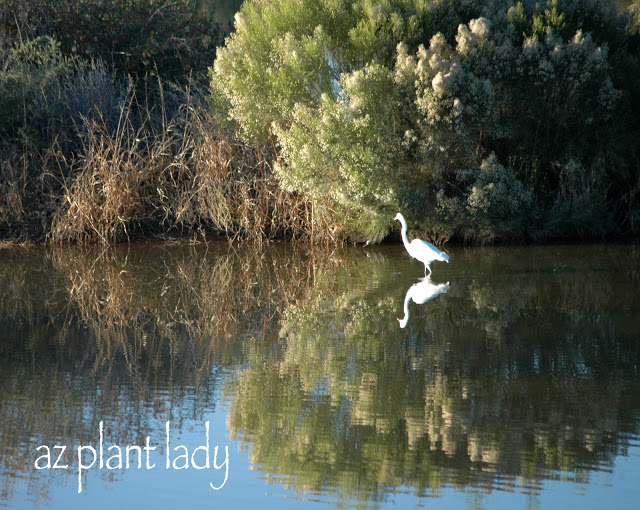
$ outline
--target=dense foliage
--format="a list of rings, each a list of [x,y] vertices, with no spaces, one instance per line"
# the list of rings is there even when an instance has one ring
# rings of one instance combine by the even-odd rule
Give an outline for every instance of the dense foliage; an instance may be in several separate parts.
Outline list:
[[[223,34],[222,27],[213,21],[213,11],[203,9],[201,0],[89,0],[80,2],[71,0],[52,0],[45,2],[30,0],[0,0],[0,32],[3,36],[3,44],[14,41],[22,42],[44,36],[54,37],[60,44],[62,53],[66,56],[81,56],[87,58],[100,59],[123,75],[129,74],[142,77],[151,71],[171,80],[184,80],[192,72],[197,74],[205,71],[208,64],[215,56],[215,48],[221,42]]]
[[[329,210],[352,239],[380,240],[387,234],[393,213],[400,208],[429,237],[443,239],[453,236],[483,241],[564,236],[599,236],[613,231],[637,234],[640,226],[640,125],[637,112],[640,107],[640,24],[636,8],[620,13],[615,5],[605,0],[551,0],[547,3],[490,1],[347,0],[247,0],[236,17],[236,29],[219,52],[211,75],[216,105],[227,109],[246,141],[276,138],[283,154],[277,173],[285,188],[305,192],[314,199],[317,210]]]

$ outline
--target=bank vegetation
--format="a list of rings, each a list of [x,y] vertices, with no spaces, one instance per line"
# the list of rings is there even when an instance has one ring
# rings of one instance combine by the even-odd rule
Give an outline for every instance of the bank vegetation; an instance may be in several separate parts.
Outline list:
[[[640,26],[637,3],[622,7],[605,0],[552,0],[545,2],[393,1],[245,1],[231,28],[216,23],[201,2],[185,0],[90,1],[79,4],[65,0],[47,2],[4,0],[0,3],[0,240],[50,242],[111,243],[143,238],[303,239],[318,242],[379,241],[394,233],[393,214],[402,209],[415,233],[439,242],[451,239],[478,242],[637,237],[640,227]]]

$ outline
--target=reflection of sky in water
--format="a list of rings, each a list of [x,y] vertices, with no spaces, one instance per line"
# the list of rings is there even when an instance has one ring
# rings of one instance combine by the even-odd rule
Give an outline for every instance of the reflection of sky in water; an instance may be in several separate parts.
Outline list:
[[[261,254],[245,247],[237,251],[172,248],[94,251],[0,253],[0,286],[8,297],[0,306],[0,325],[6,332],[0,351],[0,448],[14,447],[0,453],[0,471],[10,465],[19,472],[1,471],[0,505],[27,509],[36,503],[57,508],[109,508],[135,505],[248,508],[256,505],[299,508],[302,503],[356,506],[355,482],[370,505],[466,508],[632,507],[640,495],[638,340],[638,251],[628,247],[553,247],[452,250],[452,264],[435,268],[431,284],[438,296],[421,305],[410,302],[411,319],[403,330],[396,323],[411,288],[421,283],[422,266],[406,257],[399,246],[320,252],[275,245]],[[210,447],[229,445],[229,478],[220,492],[208,488],[224,479],[221,470],[164,469],[165,454],[155,453],[156,469],[90,470],[83,479],[84,493],[77,495],[77,464],[73,461],[68,472],[37,472],[20,466],[20,455],[33,464],[35,447],[25,453],[28,444],[95,444],[100,418],[114,431],[105,437],[105,445],[144,444],[139,438],[150,434],[154,445],[162,444],[165,420],[172,420],[172,445],[184,444],[191,450],[203,443],[205,420],[211,421]]]
[[[100,502],[108,502],[109,507],[133,508],[137,506],[156,505],[166,508],[174,508],[185,504],[194,509],[201,508],[300,508],[302,502],[318,502],[332,504],[332,499],[319,495],[302,495],[283,487],[277,477],[267,477],[249,463],[248,452],[239,452],[238,441],[229,441],[226,437],[220,443],[226,442],[230,448],[230,475],[225,489],[215,492],[207,488],[211,477],[209,473],[193,470],[180,472],[161,469],[136,471],[132,469],[117,478],[117,483],[103,483],[96,470],[90,471],[86,494],[76,495],[73,477],[64,485],[53,488],[48,496],[57,508],[84,509],[90,506],[100,508]],[[636,482],[640,479],[640,446],[636,445],[629,450],[628,456],[618,457],[612,473],[605,472],[595,473],[588,484],[559,481],[546,481],[541,483],[537,495],[523,494],[515,487],[506,491],[495,490],[488,494],[481,488],[466,488],[462,490],[444,487],[437,498],[428,498],[422,505],[428,508],[466,509],[475,507],[484,508],[531,508],[533,503],[542,508],[573,508],[577,503],[584,509],[633,508],[637,503],[640,491]],[[389,505],[399,508],[415,507],[417,501],[410,488],[397,487],[397,493],[387,495],[382,506]],[[183,445],[200,445],[201,433],[183,433],[179,440]],[[224,413],[217,413],[209,417],[213,430],[224,431]],[[270,478],[274,478],[269,484],[264,483]],[[16,504],[15,508],[28,506]]]
[[[84,509],[90,506],[100,508],[101,502],[108,503],[108,507],[131,507],[150,505],[173,508],[186,504],[191,508],[252,508],[256,507],[300,508],[302,502],[332,503],[332,499],[319,494],[305,495],[283,487],[287,480],[265,475],[249,463],[248,452],[240,452],[239,442],[228,440],[223,411],[206,416],[211,422],[213,442],[230,445],[230,470],[228,482],[222,490],[216,492],[207,488],[211,478],[210,472],[190,469],[182,472],[160,468],[148,471],[132,469],[116,476],[116,483],[103,483],[99,471],[91,470],[87,478],[86,493],[77,495],[73,477],[68,478],[65,484],[53,488],[48,495],[58,508]],[[430,497],[422,504],[428,508],[466,509],[475,507],[484,508],[531,508],[533,503],[542,508],[573,508],[577,503],[584,509],[619,508],[634,508],[640,494],[637,482],[640,478],[640,445],[636,442],[626,456],[617,457],[613,472],[594,472],[588,484],[562,481],[543,481],[535,495],[522,493],[518,486],[486,493],[484,488],[466,488],[461,490],[450,487],[443,488],[437,498]],[[387,495],[382,506],[389,505],[400,508],[414,507],[418,501],[410,488],[398,487],[396,493]],[[185,432],[176,437],[176,443],[194,447],[202,443],[203,428],[201,423],[185,423],[187,429],[194,427],[193,433]],[[15,508],[28,506],[15,503]],[[226,431],[223,439],[220,431]]]

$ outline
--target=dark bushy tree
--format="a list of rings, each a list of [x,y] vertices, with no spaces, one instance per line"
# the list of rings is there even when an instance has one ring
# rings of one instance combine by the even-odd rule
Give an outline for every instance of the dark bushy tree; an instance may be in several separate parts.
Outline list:
[[[0,0],[0,31],[7,40],[19,40],[31,39],[41,36],[50,36],[59,41],[62,53],[67,56],[77,56],[102,60],[122,75],[142,76],[150,72],[156,72],[164,78],[180,81],[188,77],[190,71],[206,73],[206,68],[215,56],[215,48],[222,40],[221,26],[213,21],[213,11],[202,9],[201,0],[90,0],[81,2],[72,0],[52,0],[45,2],[30,0]]]

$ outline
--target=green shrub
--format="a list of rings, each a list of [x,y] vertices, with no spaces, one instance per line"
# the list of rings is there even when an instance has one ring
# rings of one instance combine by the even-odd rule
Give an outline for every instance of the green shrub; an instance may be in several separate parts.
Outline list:
[[[475,180],[467,199],[466,208],[473,223],[473,229],[482,240],[489,241],[495,236],[506,238],[523,238],[527,227],[527,222],[532,216],[533,197],[530,191],[524,188],[523,184],[515,178],[513,170],[503,167],[493,153],[489,158],[484,161],[472,176]]]
[[[245,140],[253,142],[274,136],[283,154],[277,173],[286,189],[302,191],[314,199],[317,206],[332,210],[335,219],[353,239],[379,240],[388,232],[393,213],[400,208],[422,230],[485,240],[588,232],[572,215],[551,223],[545,220],[551,212],[558,216],[557,197],[570,187],[565,169],[572,160],[603,183],[605,207],[590,209],[589,215],[605,215],[591,225],[595,236],[612,227],[607,218],[617,207],[617,196],[631,193],[638,181],[639,120],[628,112],[638,105],[639,47],[638,20],[632,12],[621,13],[606,0],[551,0],[545,5],[495,0],[491,2],[390,0],[380,2],[335,0],[247,0],[236,17],[236,29],[219,52],[210,75],[216,105],[224,105]]]

